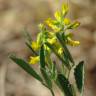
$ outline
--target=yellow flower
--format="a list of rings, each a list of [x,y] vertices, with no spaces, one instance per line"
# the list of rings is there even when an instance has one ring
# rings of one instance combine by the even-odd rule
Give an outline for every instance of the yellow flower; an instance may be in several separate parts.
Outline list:
[[[58,49],[58,54],[62,55],[61,54],[63,53],[63,49],[61,48]]]
[[[50,48],[46,45],[44,45],[44,49],[48,51],[49,52],[50,52]]]
[[[50,27],[56,32],[60,31],[60,28],[56,26],[58,25],[55,24],[59,23],[57,21],[53,20],[50,18],[49,17],[46,21],[45,20],[46,24]]]
[[[35,64],[39,62],[40,60],[39,56],[33,57],[31,55],[29,62],[29,64]]]
[[[67,4],[63,4],[62,7],[62,13],[64,17],[67,13],[68,11],[68,5]]]
[[[35,51],[39,49],[40,46],[37,44],[38,43],[33,41],[31,45],[31,46]]]
[[[62,10],[60,11],[56,11],[54,15],[57,20],[57,21],[61,21],[62,20],[62,16],[65,16],[67,14],[68,10],[68,5],[67,4],[63,4],[62,6]]]
[[[64,24],[67,25],[69,25],[71,23],[69,19],[67,18],[64,19]]]
[[[80,42],[79,41],[75,41],[70,38],[68,38],[68,42],[66,42],[70,45],[75,47],[76,46],[80,45]]]
[[[54,32],[48,32],[48,38],[50,38],[54,37],[55,33],[54,35]]]
[[[56,42],[56,37],[54,37],[50,39],[48,37],[47,41],[51,44],[55,44]]]
[[[42,39],[42,32],[40,32],[39,34],[38,32],[37,39],[37,43],[36,41],[37,44],[36,45],[38,50],[39,45],[41,45],[43,37]]]
[[[56,11],[54,15],[57,20],[57,21],[61,21],[61,15],[60,11]]]

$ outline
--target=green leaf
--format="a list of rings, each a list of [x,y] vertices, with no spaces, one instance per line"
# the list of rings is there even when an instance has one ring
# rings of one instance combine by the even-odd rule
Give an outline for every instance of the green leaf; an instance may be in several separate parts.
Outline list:
[[[28,33],[27,29],[24,29],[23,32],[25,37],[28,41],[31,45],[32,39],[32,38],[30,34]]]
[[[43,34],[41,31],[39,34],[38,32],[37,39],[37,44],[40,45],[41,45],[43,41],[43,36],[42,38]]]
[[[56,63],[54,61],[52,64],[52,79],[56,80],[57,76]]]
[[[54,45],[53,47],[50,43],[46,42],[45,44],[52,50],[59,59],[60,60],[64,63],[67,68],[70,69],[70,67],[64,60],[57,52],[54,47]]]
[[[45,69],[41,68],[41,72],[47,85],[50,90],[52,87],[52,83],[49,76],[48,75]]]
[[[38,53],[34,51],[34,50],[28,42],[24,43],[26,44],[28,48],[32,51],[33,55],[37,56],[38,54]]]
[[[67,78],[63,75],[62,74],[58,74],[58,83],[59,81],[61,88],[62,86],[62,89],[65,94],[65,96],[73,96],[72,87],[72,86],[69,82]]]
[[[56,36],[63,48],[64,48],[65,52],[66,55],[69,60],[74,64],[74,61],[67,47],[68,46],[66,46],[64,41],[65,41],[61,35],[59,34],[61,33],[56,33]]]
[[[76,71],[74,73],[77,86],[78,89],[81,93],[83,91],[84,81],[84,62],[82,60],[76,67],[74,70]]]
[[[45,60],[44,49],[44,45],[42,45],[40,51],[40,66],[41,68],[45,68]]]
[[[69,60],[69,58],[67,56],[65,50],[63,53],[64,59],[67,63],[68,64],[70,65]]]
[[[36,79],[40,81],[40,82],[44,81],[42,79],[35,71],[28,63],[21,59],[11,55],[12,56],[9,56],[11,59],[12,60],[17,64],[29,74],[35,78]]]

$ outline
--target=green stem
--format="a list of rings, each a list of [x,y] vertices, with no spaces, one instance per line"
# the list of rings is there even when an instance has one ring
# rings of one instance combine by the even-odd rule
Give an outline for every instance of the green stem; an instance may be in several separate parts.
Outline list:
[[[55,95],[52,89],[50,89],[52,96],[56,96]]]
[[[52,96],[56,96],[55,95],[52,89],[50,89],[47,85],[42,82],[42,83],[45,87],[49,89],[52,95]]]
[[[72,86],[72,91],[74,96],[76,96],[76,93],[74,83]]]
[[[68,78],[69,80],[71,70],[68,70]]]
[[[65,74],[64,65],[63,63],[62,66],[62,73]]]

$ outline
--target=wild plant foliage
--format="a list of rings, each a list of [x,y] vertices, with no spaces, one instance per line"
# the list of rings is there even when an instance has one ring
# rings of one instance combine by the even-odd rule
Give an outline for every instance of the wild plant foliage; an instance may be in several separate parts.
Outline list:
[[[15,62],[29,74],[41,82],[44,86],[48,88],[52,94],[52,96],[55,96],[53,89],[54,82],[57,86],[58,86],[64,95],[62,96],[76,96],[76,93],[77,91],[83,96],[84,78],[84,63],[85,62],[81,61],[77,64],[75,64],[75,62],[68,48],[68,46],[70,46],[74,47],[80,45],[80,42],[72,39],[73,37],[73,33],[69,31],[72,30],[78,27],[81,24],[77,21],[73,21],[73,22],[68,18],[66,16],[68,12],[69,9],[67,5],[65,4],[63,4],[61,10],[56,11],[54,15],[54,19],[50,18],[46,19],[43,24],[39,24],[39,30],[36,41],[33,41],[31,37],[28,33],[26,33],[27,37],[27,41],[26,44],[28,47],[32,52],[32,57],[31,55],[28,61],[26,61],[13,55],[10,55],[10,58]],[[74,88],[74,84],[71,84],[69,79],[71,70],[74,70],[73,75],[74,73],[75,85],[76,85]],[[41,75],[38,74],[30,65],[31,64],[38,64],[38,66],[40,69]],[[53,54],[60,60],[60,64],[59,65],[61,66],[59,70],[58,71],[56,60],[54,60],[51,58]]]

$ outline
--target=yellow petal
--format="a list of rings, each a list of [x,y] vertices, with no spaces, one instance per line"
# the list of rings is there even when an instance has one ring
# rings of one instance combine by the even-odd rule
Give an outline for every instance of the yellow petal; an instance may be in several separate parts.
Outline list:
[[[48,46],[44,45],[44,49],[48,51],[49,52],[50,52],[50,48]]]
[[[62,13],[64,17],[67,13],[68,11],[68,5],[67,4],[63,4],[62,7]]]
[[[48,38],[47,41],[51,44],[55,44],[56,42],[56,38],[54,37],[51,39]]]
[[[44,22],[48,25],[53,24],[53,20],[50,18],[49,18]]]
[[[71,24],[70,23],[70,20],[67,18],[64,19],[64,24],[67,25]]]
[[[39,56],[33,57],[31,55],[29,62],[29,64],[34,64],[38,63],[40,59]]]
[[[31,46],[35,51],[39,49],[39,45],[37,44],[38,43],[33,41],[31,45]]]
[[[75,41],[70,38],[68,38],[68,42],[66,42],[70,45],[76,47],[74,46],[79,46],[80,44],[80,42],[79,41]]]
[[[53,29],[55,28],[55,24],[54,26],[53,21],[51,18],[49,18],[45,21],[47,25]]]
[[[63,49],[61,48],[59,48],[58,53],[59,54],[61,55],[63,53]]]
[[[56,11],[54,15],[57,20],[60,21],[61,19],[61,13],[58,11]]]
[[[56,23],[56,21],[55,21],[50,18],[49,17],[46,21],[45,20],[46,24],[50,27],[56,32],[57,32],[61,29],[59,28],[55,25]]]
[[[38,32],[37,39],[37,43],[36,41],[37,44],[38,45],[36,46],[41,45],[42,41],[42,32],[40,32],[39,34]]]

